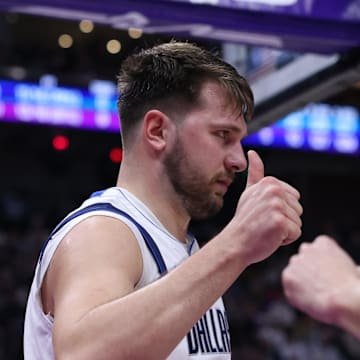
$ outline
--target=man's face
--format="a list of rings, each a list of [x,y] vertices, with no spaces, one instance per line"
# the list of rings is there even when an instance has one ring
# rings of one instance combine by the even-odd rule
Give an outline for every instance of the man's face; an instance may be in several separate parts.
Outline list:
[[[164,159],[164,166],[166,174],[174,190],[179,197],[185,209],[193,219],[200,219],[214,215],[223,207],[223,198],[236,172],[243,171],[246,167],[246,161],[240,141],[246,133],[246,125],[244,120],[229,103],[222,88],[213,82],[204,84],[201,95],[202,106],[190,112],[177,127],[175,140]]]

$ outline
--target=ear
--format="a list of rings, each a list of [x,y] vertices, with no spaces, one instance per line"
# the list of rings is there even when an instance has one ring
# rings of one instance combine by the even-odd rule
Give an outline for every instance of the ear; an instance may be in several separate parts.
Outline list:
[[[167,115],[162,112],[158,110],[152,109],[145,114],[143,123],[144,125],[144,138],[147,143],[155,150],[160,151],[165,148],[169,133],[169,129],[171,125],[171,122]]]

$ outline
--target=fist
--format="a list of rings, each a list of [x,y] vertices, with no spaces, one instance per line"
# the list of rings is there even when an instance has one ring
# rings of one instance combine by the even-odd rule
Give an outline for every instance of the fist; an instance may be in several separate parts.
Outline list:
[[[272,254],[279,246],[291,243],[300,237],[301,233],[301,221],[302,207],[299,202],[300,196],[299,192],[292,186],[274,177],[264,176],[264,167],[261,159],[255,151],[249,151],[248,155],[249,159],[248,176],[246,188],[239,200],[235,215],[229,225],[238,230],[236,236],[240,239],[241,253],[248,265],[263,260]]]
[[[336,324],[337,320],[337,314],[336,305],[351,294],[352,289],[356,289],[360,281],[358,268],[354,262],[346,252],[330,237],[323,235],[318,237],[311,243],[304,243],[300,246],[298,254],[291,257],[288,265],[282,273],[282,282],[285,295],[290,303],[294,306],[318,320],[327,323]]]

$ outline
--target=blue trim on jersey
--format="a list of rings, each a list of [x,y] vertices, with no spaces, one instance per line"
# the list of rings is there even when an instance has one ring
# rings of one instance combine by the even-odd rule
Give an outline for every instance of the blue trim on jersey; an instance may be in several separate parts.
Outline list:
[[[188,249],[189,256],[190,254],[191,256],[193,245],[194,247],[195,242],[195,238],[191,233],[192,239],[192,241]]]
[[[39,262],[41,262],[45,249],[48,243],[55,234],[64,226],[75,218],[82,215],[92,211],[104,210],[116,213],[126,218],[132,222],[138,229],[142,235],[148,248],[154,259],[156,263],[159,273],[163,274],[167,272],[167,268],[164,261],[159,249],[155,242],[148,232],[132,217],[128,214],[109,203],[95,203],[97,204],[90,205],[77,211],[76,211],[67,217],[57,225],[48,238],[41,249]]]
[[[93,192],[90,196],[89,198],[90,198],[96,197],[101,195],[106,191],[104,190],[98,190],[100,191]]]

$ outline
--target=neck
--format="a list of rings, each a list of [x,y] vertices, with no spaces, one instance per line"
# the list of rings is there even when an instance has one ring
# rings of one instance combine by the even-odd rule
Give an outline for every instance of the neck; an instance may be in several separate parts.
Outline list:
[[[162,172],[154,167],[148,168],[142,163],[132,161],[131,166],[127,166],[127,161],[123,159],[117,182],[117,186],[125,189],[129,191],[145,204],[155,215],[167,230],[176,238],[180,241],[185,242],[190,218],[188,214],[183,207],[178,197],[164,175],[159,176]]]

